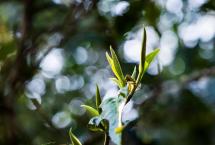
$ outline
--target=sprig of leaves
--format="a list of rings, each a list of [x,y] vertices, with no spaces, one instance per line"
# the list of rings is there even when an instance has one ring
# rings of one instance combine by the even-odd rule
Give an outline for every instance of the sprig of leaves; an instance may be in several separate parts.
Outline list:
[[[100,93],[98,85],[96,85],[96,109],[90,106],[86,105],[82,105],[92,117],[88,124],[88,128],[92,131],[97,131],[105,133],[105,141],[104,145],[108,144],[109,140],[107,140],[107,136],[111,138],[112,142],[113,142],[117,145],[121,145],[122,139],[121,141],[122,132],[126,124],[122,122],[122,114],[124,106],[129,102],[141,81],[144,74],[157,54],[159,53],[159,49],[156,49],[152,52],[146,55],[146,46],[147,36],[145,28],[143,28],[143,37],[141,51],[141,57],[138,69],[135,65],[132,75],[128,75],[124,76],[123,72],[116,54],[114,50],[110,47],[111,57],[107,52],[106,55],[107,59],[112,70],[116,78],[111,78],[119,87],[118,95],[109,97],[106,99],[101,99]],[[71,139],[73,143],[75,142],[80,143],[74,135],[70,132]]]

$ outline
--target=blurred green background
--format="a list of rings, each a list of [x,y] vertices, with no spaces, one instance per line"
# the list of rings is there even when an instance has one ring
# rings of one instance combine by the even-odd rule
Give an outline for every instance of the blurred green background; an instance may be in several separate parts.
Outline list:
[[[84,145],[101,145],[104,137],[98,133],[92,133],[86,128],[89,117],[79,105],[83,104],[94,105],[95,83],[99,85],[102,96],[106,97],[117,93],[116,85],[108,79],[112,74],[105,58],[105,51],[108,51],[110,45],[116,50],[120,58],[122,67],[125,74],[130,74],[139,59],[142,35],[142,23],[146,26],[148,38],[147,43],[147,54],[156,48],[161,48],[160,53],[147,72],[140,88],[131,102],[127,105],[123,116],[124,120],[130,119],[134,120],[125,131],[123,139],[126,145],[215,145],[215,33],[215,0],[100,0],[0,0],[0,145],[36,145],[69,144],[68,128],[72,127],[74,132]]]

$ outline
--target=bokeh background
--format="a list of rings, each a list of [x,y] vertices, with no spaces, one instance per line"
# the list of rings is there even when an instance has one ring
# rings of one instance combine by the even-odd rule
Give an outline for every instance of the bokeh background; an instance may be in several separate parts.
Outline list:
[[[91,132],[86,128],[89,117],[79,105],[84,104],[95,106],[95,85],[98,84],[103,97],[117,94],[117,86],[108,79],[112,74],[105,58],[105,51],[109,50],[110,45],[115,49],[120,59],[124,74],[130,74],[134,66],[138,64],[142,35],[142,23],[146,26],[148,38],[147,43],[147,54],[156,48],[161,48],[160,53],[147,72],[138,91],[131,102],[126,107],[123,118],[133,120],[124,135],[125,145],[215,145],[215,40],[215,0],[209,0],[0,0],[0,145],[36,145],[69,144],[68,128],[72,127],[74,132],[84,145],[101,145],[103,141],[103,135]]]

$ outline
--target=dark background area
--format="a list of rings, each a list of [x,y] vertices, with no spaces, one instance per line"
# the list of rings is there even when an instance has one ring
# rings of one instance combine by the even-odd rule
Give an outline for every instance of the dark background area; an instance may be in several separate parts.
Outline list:
[[[147,54],[156,48],[161,48],[160,53],[145,75],[140,88],[126,108],[124,114],[124,120],[129,119],[134,120],[125,131],[123,139],[126,145],[215,145],[215,42],[215,0],[129,0],[125,1],[115,0],[0,0],[0,145],[34,145],[69,144],[68,128],[72,127],[74,132],[84,145],[100,145],[103,141],[103,135],[91,132],[86,128],[89,117],[80,106],[81,104],[95,105],[95,84],[99,85],[103,97],[116,94],[117,89],[115,84],[108,79],[113,76],[105,58],[105,51],[109,50],[110,45],[115,49],[120,59],[124,74],[131,74],[133,67],[138,64],[142,33],[142,23],[146,26],[148,36],[147,45]]]

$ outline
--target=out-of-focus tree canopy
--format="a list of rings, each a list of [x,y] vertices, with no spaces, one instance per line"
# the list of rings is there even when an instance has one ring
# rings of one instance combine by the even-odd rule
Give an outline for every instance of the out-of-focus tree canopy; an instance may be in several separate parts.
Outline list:
[[[124,120],[130,119],[134,121],[125,129],[123,140],[125,145],[215,145],[215,139],[215,36],[215,0],[209,0],[90,0],[0,0],[0,145],[19,145],[70,144],[68,132],[71,127],[75,133],[84,145],[100,145],[103,141],[101,134],[90,132],[87,128],[89,117],[80,105],[84,104],[95,105],[95,96],[96,84],[99,85],[102,97],[106,97],[116,94],[116,85],[109,78],[113,76],[105,58],[105,51],[109,50],[110,45],[115,49],[120,58],[124,73],[131,73],[134,65],[138,63],[142,37],[142,24],[146,26],[147,36],[147,54],[156,48],[160,48],[160,53],[144,77],[139,91],[127,106],[123,115]]]

